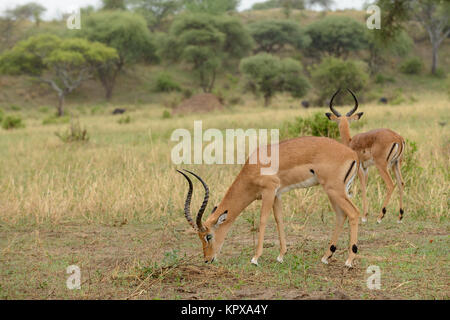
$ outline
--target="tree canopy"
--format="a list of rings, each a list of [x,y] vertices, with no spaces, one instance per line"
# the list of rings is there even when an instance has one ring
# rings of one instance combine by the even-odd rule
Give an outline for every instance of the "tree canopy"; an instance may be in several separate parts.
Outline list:
[[[274,53],[279,51],[289,44],[297,49],[307,48],[311,41],[309,36],[304,32],[298,23],[286,20],[265,20],[252,23],[249,26],[249,30],[257,45],[256,51],[259,52],[263,51],[269,53]]]
[[[281,59],[266,53],[262,53],[257,55],[245,58],[240,62],[240,69],[242,73],[246,75],[250,87],[256,92],[262,93],[264,97],[265,106],[268,106],[272,97],[278,92],[288,92],[295,97],[301,97],[305,95],[307,90],[310,86],[308,81],[302,74],[303,68],[300,62],[290,58]]]
[[[76,38],[62,39],[54,35],[45,34],[41,34],[20,42],[11,49],[5,52],[0,58],[0,73],[20,75],[29,75],[48,85],[57,92],[59,100],[58,109],[58,115],[63,115],[63,105],[65,96],[73,91],[80,86],[82,82],[90,78],[97,67],[118,58],[116,50],[97,42],[91,42],[84,39]]]
[[[311,43],[310,47],[317,51],[326,53],[337,57],[341,56],[346,57],[350,51],[354,51],[366,48],[367,44],[366,34],[364,25],[356,20],[349,17],[329,16],[314,22],[307,26],[307,33],[311,39]]]

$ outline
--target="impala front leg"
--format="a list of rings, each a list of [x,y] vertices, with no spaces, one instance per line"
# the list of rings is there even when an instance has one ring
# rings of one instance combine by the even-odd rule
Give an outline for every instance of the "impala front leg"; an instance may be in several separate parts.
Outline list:
[[[269,214],[272,207],[274,203],[275,197],[275,190],[268,190],[262,194],[262,205],[261,210],[259,230],[258,241],[255,254],[251,261],[251,264],[258,265],[258,259],[261,255],[263,251],[264,234]]]
[[[273,209],[278,232],[279,236],[280,246],[280,253],[278,257],[277,256],[277,261],[281,263],[283,262],[283,258],[287,250],[286,247],[286,242],[284,228],[282,213],[282,204],[281,199],[279,196],[275,196],[274,204],[273,205]]]

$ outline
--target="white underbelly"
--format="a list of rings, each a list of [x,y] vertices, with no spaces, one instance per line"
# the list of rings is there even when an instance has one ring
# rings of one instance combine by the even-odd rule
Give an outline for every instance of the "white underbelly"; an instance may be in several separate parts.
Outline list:
[[[276,190],[276,196],[278,196],[293,189],[302,188],[306,188],[317,185],[318,183],[318,181],[316,177],[314,176],[310,178],[299,183],[293,184]]]

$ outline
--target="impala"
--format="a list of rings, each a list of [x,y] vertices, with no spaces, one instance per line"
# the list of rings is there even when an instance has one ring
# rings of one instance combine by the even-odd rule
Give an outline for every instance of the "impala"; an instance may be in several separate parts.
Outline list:
[[[347,216],[350,224],[350,242],[348,258],[344,264],[350,268],[357,252],[357,235],[359,216],[359,212],[348,196],[348,191],[353,180],[357,173],[359,165],[357,154],[351,149],[332,139],[321,137],[301,137],[283,141],[278,144],[279,166],[277,173],[266,175],[261,174],[261,168],[265,166],[259,160],[252,164],[247,160],[240,172],[231,185],[219,205],[214,208],[210,216],[202,223],[202,217],[207,205],[209,197],[209,190],[207,184],[197,175],[185,169],[202,183],[205,190],[204,199],[194,223],[190,213],[190,206],[193,189],[192,183],[187,174],[177,170],[188,180],[189,188],[184,209],[185,216],[188,222],[197,232],[202,243],[205,262],[213,262],[220,251],[227,233],[234,221],[245,208],[255,200],[262,200],[257,247],[251,263],[258,265],[258,259],[261,255],[263,250],[263,240],[268,217],[272,208],[277,226],[280,244],[280,253],[277,259],[281,264],[286,251],[286,244],[282,213],[281,194],[295,188],[306,188],[320,184],[327,194],[336,215],[336,222],[330,243],[321,261],[326,264],[335,251],[337,242]]]
[[[401,222],[404,214],[403,205],[403,193],[404,183],[402,179],[401,170],[402,157],[405,147],[405,142],[402,136],[389,129],[376,129],[350,137],[349,122],[358,120],[362,117],[363,112],[355,113],[358,107],[358,102],[356,97],[350,89],[347,89],[354,98],[355,104],[353,108],[343,117],[333,106],[333,100],[340,89],[332,96],[329,106],[332,113],[325,113],[329,119],[338,123],[339,130],[343,144],[356,151],[360,164],[360,170],[358,170],[358,176],[361,182],[362,195],[363,199],[363,211],[362,222],[367,222],[367,192],[368,168],[373,165],[377,168],[379,173],[386,184],[387,192],[381,211],[377,219],[379,224],[386,214],[386,208],[393,192],[394,188],[394,184],[388,169],[392,167],[396,177],[399,192],[399,203],[400,207],[399,212],[398,222]]]

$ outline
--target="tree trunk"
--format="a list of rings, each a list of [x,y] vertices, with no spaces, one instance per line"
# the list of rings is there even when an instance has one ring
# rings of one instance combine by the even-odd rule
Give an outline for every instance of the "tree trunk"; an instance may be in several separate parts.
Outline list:
[[[59,94],[58,97],[57,115],[59,117],[60,117],[64,114],[63,110],[64,102],[64,94]]]
[[[434,44],[432,44],[432,61],[431,72],[434,76],[436,74],[438,59],[438,46],[437,46]]]
[[[264,96],[264,106],[267,107],[270,105],[271,97],[270,95],[266,94]]]

